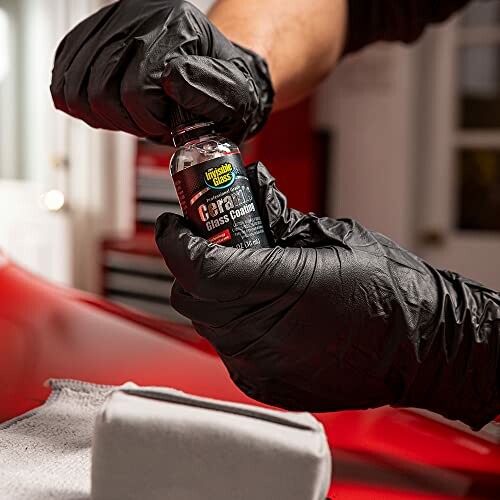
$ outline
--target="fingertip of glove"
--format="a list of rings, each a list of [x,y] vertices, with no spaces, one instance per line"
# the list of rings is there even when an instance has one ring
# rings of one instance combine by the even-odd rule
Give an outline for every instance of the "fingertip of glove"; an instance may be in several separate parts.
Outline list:
[[[257,167],[257,172],[259,183],[263,184],[264,185],[274,184],[275,183],[275,179],[274,177],[264,164],[260,162],[258,162]]]
[[[265,197],[261,201],[265,205],[267,197],[268,191],[275,186],[275,178],[269,171],[262,162],[257,162],[251,164],[246,167],[247,174],[254,192],[260,199],[261,196]]]
[[[210,244],[207,240],[195,235],[187,224],[186,219],[179,215],[167,212],[159,216],[155,225],[155,237],[158,248],[165,258],[170,261],[174,261],[196,260],[207,248]]]
[[[155,237],[157,242],[162,238],[177,234],[182,230],[187,230],[187,228],[183,222],[183,218],[177,214],[166,212],[158,217],[155,224]]]

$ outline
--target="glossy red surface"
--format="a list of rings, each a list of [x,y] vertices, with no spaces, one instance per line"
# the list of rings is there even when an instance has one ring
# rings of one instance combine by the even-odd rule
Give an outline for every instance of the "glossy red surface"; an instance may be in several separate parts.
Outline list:
[[[192,330],[149,318],[82,293],[53,286],[9,263],[2,263],[0,256],[0,401],[0,421],[14,417],[42,403],[48,395],[48,389],[42,385],[47,378],[72,378],[107,384],[120,384],[130,379],[139,384],[170,386],[196,394],[235,401],[251,402],[231,382],[224,367],[208,345],[199,339]],[[334,461],[334,474],[330,495],[332,499],[416,499],[485,498],[500,499],[500,447],[406,411],[382,408],[372,411],[317,415],[324,424],[331,444]]]

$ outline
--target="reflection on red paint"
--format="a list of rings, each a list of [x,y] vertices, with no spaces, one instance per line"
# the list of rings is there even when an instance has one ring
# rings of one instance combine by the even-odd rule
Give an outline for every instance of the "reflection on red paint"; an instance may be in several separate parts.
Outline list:
[[[252,403],[232,383],[224,367],[210,346],[196,335],[192,329],[174,325],[120,307],[86,294],[52,286],[10,263],[0,269],[0,421],[16,416],[42,403],[49,391],[42,383],[49,378],[71,378],[106,384],[120,384],[130,380],[142,385],[160,385],[173,387],[195,394],[233,401]],[[377,499],[389,500],[400,499],[500,498],[500,447],[406,411],[381,408],[376,410],[317,415],[325,427],[332,449],[334,473],[330,496],[332,500]]]

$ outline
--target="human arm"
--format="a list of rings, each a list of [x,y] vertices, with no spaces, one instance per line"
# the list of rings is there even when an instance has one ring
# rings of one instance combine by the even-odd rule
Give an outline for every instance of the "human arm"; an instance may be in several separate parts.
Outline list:
[[[257,133],[265,124],[271,111],[275,94],[276,108],[286,107],[313,91],[316,86],[335,66],[342,53],[350,53],[378,40],[399,40],[409,42],[417,38],[429,23],[444,20],[468,0],[291,0],[285,3],[280,0],[219,0],[210,12],[211,22],[191,4],[178,0],[121,0],[102,9],[79,24],[62,41],[56,53],[51,90],[56,107],[96,128],[119,130],[169,143],[168,119],[174,102],[197,115],[214,121],[221,132],[238,142]]]
[[[284,6],[282,0],[255,0],[249,3],[238,0],[218,0],[208,16],[227,38],[251,49],[265,57],[268,63],[276,95],[275,109],[285,108],[311,93],[315,88],[334,68],[342,56],[359,50],[377,41],[398,41],[410,43],[418,39],[428,25],[444,21],[471,0],[292,0]]]
[[[250,2],[238,0],[218,0],[208,14],[209,19],[218,27],[227,38],[243,46],[248,47],[265,58],[269,66],[276,95],[275,109],[285,108],[298,101],[313,90],[328,74],[336,64],[343,50],[347,23],[347,0],[291,0],[284,4],[282,0],[255,0]]]

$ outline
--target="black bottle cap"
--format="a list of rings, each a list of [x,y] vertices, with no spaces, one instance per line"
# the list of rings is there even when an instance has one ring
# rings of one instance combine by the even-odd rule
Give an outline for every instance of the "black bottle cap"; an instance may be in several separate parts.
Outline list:
[[[177,105],[173,105],[168,120],[168,124],[171,131],[174,146],[179,147],[190,141],[198,138],[202,135],[210,133],[215,133],[215,127],[213,123],[184,109]]]
[[[172,105],[168,119],[168,124],[170,129],[172,133],[178,128],[196,124],[206,120],[188,111],[181,107],[176,104]]]

